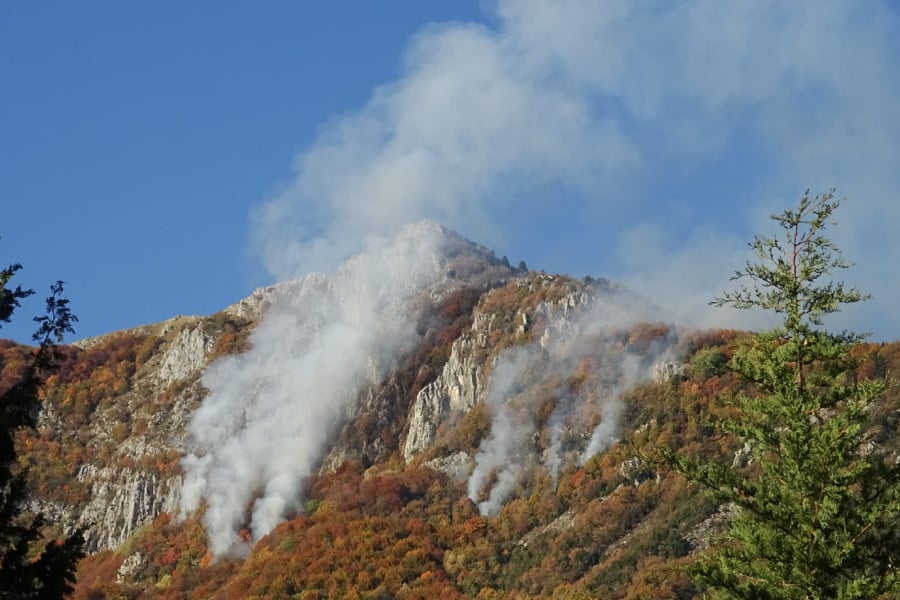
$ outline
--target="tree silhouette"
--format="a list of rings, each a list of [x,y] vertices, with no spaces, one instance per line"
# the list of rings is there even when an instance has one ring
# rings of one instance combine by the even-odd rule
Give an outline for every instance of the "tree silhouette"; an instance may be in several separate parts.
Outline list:
[[[31,599],[62,599],[72,588],[76,564],[83,555],[83,539],[80,530],[62,541],[49,541],[41,551],[34,546],[40,538],[44,519],[39,515],[29,517],[23,514],[23,503],[26,497],[26,473],[16,468],[15,432],[24,427],[35,427],[39,388],[45,377],[56,367],[57,345],[66,333],[73,333],[72,324],[78,320],[69,310],[69,301],[63,295],[63,283],[59,280],[51,288],[51,295],[47,298],[45,315],[34,318],[39,327],[32,338],[38,345],[32,350],[23,375],[7,389],[0,391],[0,598]],[[0,321],[8,323],[23,299],[33,294],[33,290],[7,286],[11,279],[22,267],[17,262],[0,271]]]

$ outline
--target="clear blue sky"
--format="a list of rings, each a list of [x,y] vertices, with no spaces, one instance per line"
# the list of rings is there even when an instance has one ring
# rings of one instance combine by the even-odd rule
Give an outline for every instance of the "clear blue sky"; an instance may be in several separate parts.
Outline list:
[[[329,2],[18,2],[0,6],[0,259],[25,265],[17,282],[43,293],[53,280],[65,279],[81,338],[184,314],[210,314],[279,278],[330,268],[369,235],[388,234],[406,221],[433,217],[516,261],[549,271],[618,277],[698,324],[714,323],[704,305],[745,257],[745,241],[766,224],[765,215],[792,203],[803,190],[836,187],[846,198],[836,236],[858,267],[851,278],[876,296],[870,306],[847,317],[849,323],[891,339],[900,335],[899,282],[893,274],[900,259],[900,28],[896,3],[839,1],[650,3],[532,0],[489,2],[397,0],[381,3],[358,0]],[[1,335],[26,341],[40,303],[29,303]]]
[[[380,4],[361,0],[341,3],[273,2],[269,3],[207,2],[173,3],[70,2],[6,3],[0,10],[0,194],[3,210],[0,251],[3,262],[19,261],[25,267],[17,281],[42,293],[51,282],[63,278],[80,321],[76,333],[87,336],[185,314],[210,314],[241,298],[269,279],[261,274],[247,248],[248,211],[290,175],[292,156],[313,141],[318,127],[332,116],[364,103],[374,86],[397,75],[401,54],[411,34],[432,20],[479,18],[477,2],[425,3],[413,0]],[[2,329],[4,335],[27,340],[32,327],[25,317]],[[29,318],[41,309],[39,303],[21,312]]]

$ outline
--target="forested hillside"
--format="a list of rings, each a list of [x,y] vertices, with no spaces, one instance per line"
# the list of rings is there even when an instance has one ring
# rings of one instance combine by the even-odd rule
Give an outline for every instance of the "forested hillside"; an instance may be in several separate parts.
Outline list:
[[[757,466],[733,436],[717,433],[711,422],[736,410],[727,398],[756,389],[726,368],[745,333],[729,330],[695,331],[653,318],[660,310],[604,279],[574,279],[513,268],[483,249],[442,231],[449,241],[429,264],[423,285],[398,305],[408,327],[395,330],[379,319],[375,332],[402,331],[402,340],[385,351],[380,338],[351,339],[365,356],[343,358],[348,381],[333,394],[335,408],[317,423],[325,440],[306,463],[289,462],[291,469],[310,469],[285,496],[271,493],[283,471],[267,480],[224,478],[223,467],[244,465],[246,448],[232,442],[262,423],[271,453],[258,460],[277,462],[293,450],[315,405],[297,390],[276,407],[253,403],[304,367],[309,348],[329,335],[325,316],[344,315],[342,277],[360,290],[352,265],[333,279],[313,278],[269,288],[211,317],[185,317],[64,347],[60,368],[41,391],[37,429],[18,432],[21,466],[27,467],[32,509],[48,515],[48,537],[84,526],[90,554],[80,565],[74,598],[693,598],[696,590],[684,572],[732,517],[733,507],[716,503],[666,465],[659,450],[668,449],[751,473]],[[900,397],[894,389],[869,410],[869,440],[891,459],[897,459]],[[853,349],[858,379],[885,379],[900,368],[900,344],[859,344]],[[266,318],[298,314],[302,343],[263,355]],[[246,386],[235,404],[202,422],[208,428],[231,428],[226,436],[204,438],[197,417],[222,393],[222,380]],[[2,387],[18,378],[27,348],[5,341],[0,346]],[[240,492],[232,540],[211,512],[235,509],[215,485],[252,487]],[[287,499],[272,528],[263,529],[256,518],[263,497]],[[221,373],[271,371],[278,365],[272,380],[222,379]],[[287,433],[262,418],[296,414],[299,424]],[[195,508],[185,500],[184,481],[203,481]],[[206,455],[222,462],[218,469],[197,470]],[[371,274],[371,264],[361,259],[358,266]]]

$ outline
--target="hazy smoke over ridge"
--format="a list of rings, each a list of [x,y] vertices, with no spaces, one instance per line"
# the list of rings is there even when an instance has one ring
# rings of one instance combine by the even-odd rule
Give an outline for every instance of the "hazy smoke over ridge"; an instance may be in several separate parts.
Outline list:
[[[596,271],[593,261],[606,256],[605,274],[622,278],[700,324],[712,324],[705,307],[746,255],[744,243],[768,213],[793,202],[802,188],[835,185],[854,202],[841,242],[861,267],[857,281],[885,302],[872,306],[888,336],[900,333],[900,317],[890,299],[900,294],[896,279],[883,277],[881,265],[900,262],[900,247],[888,224],[900,221],[900,204],[892,197],[900,185],[900,125],[895,100],[900,94],[895,57],[896,16],[884,2],[861,6],[850,1],[746,2],[692,1],[679,3],[575,0],[499,0],[491,26],[457,23],[427,27],[411,42],[400,78],[377,89],[365,106],[326,125],[312,146],[297,158],[293,179],[254,215],[253,240],[271,274],[281,281],[316,270],[331,272],[348,257],[414,220],[432,217],[504,253],[508,239],[534,241],[546,223],[564,224],[574,233],[552,240],[558,252],[580,262],[567,268]],[[349,265],[335,281],[312,275],[299,282],[295,298],[276,307],[253,336],[253,352],[215,365],[203,379],[211,393],[193,420],[194,453],[187,458],[182,507],[188,513],[208,501],[206,520],[216,554],[235,547],[237,530],[250,518],[254,536],[262,535],[297,505],[299,484],[320,456],[325,435],[363,375],[383,368],[408,331],[402,320],[381,314],[425,282],[405,278],[426,268],[415,253],[385,251],[371,273]],[[533,433],[509,406],[518,399],[498,379],[491,399],[497,430],[485,443],[469,491],[474,496],[486,484],[488,472],[519,455]],[[736,178],[726,194],[694,204],[691,189],[670,193],[682,174],[728,167],[728,160],[753,166],[728,172]],[[615,427],[616,405],[609,403],[590,446],[601,448]],[[492,502],[501,502],[517,473],[499,473]],[[509,356],[510,367],[498,366],[496,376],[545,354]],[[715,202],[742,206],[716,221]],[[559,454],[552,450],[545,464],[558,470]],[[554,428],[552,448],[560,447],[559,428]],[[367,355],[382,357],[377,365],[364,364]],[[248,517],[244,509],[258,496]],[[634,217],[651,219],[638,227]]]
[[[361,385],[377,381],[404,346],[414,339],[415,307],[409,303],[417,293],[443,275],[441,268],[442,228],[426,223],[405,228],[392,242],[376,244],[367,252],[354,257],[332,276],[311,275],[289,285],[252,335],[252,349],[244,354],[219,360],[204,373],[202,381],[210,393],[193,415],[189,428],[193,450],[184,460],[185,476],[181,503],[182,515],[190,514],[207,501],[205,519],[212,552],[217,556],[239,548],[238,531],[248,524],[255,540],[264,535],[298,507],[303,481],[317,466],[329,435]]]
[[[495,515],[529,470],[539,465],[548,470],[554,479],[564,464],[583,463],[592,456],[603,451],[616,439],[623,392],[649,375],[651,365],[666,357],[676,339],[673,332],[651,344],[640,354],[611,347],[617,334],[637,322],[653,318],[638,304],[627,305],[627,300],[613,295],[601,300],[583,298],[586,303],[574,310],[541,304],[537,309],[547,321],[545,333],[538,341],[509,348],[500,354],[490,377],[486,399],[492,417],[490,434],[482,442],[474,459],[475,466],[467,482],[468,496],[477,503],[481,515]],[[576,392],[570,389],[567,382],[580,362],[587,357],[603,365],[607,380]],[[599,411],[600,421],[590,434],[589,440],[575,451],[563,451],[562,433],[574,436],[584,433],[585,421]],[[550,446],[542,449],[536,438],[539,433],[535,419],[540,406],[553,397],[553,408],[548,420]]]
[[[384,235],[411,221],[430,217],[492,248],[552,271],[602,274],[620,279],[649,295],[667,298],[667,307],[700,324],[735,323],[730,313],[706,306],[747,256],[745,241],[767,224],[767,214],[794,203],[804,188],[820,191],[834,185],[852,204],[841,214],[842,245],[857,263],[856,278],[876,299],[862,309],[900,336],[900,312],[890,300],[900,289],[893,279],[880,276],[885,266],[900,261],[900,246],[886,224],[900,219],[895,190],[900,188],[900,77],[897,15],[885,1],[860,5],[849,0],[730,2],[695,0],[679,3],[575,0],[501,0],[490,4],[489,25],[470,23],[433,24],[414,37],[406,52],[400,77],[377,88],[365,105],[326,124],[313,145],[296,159],[294,178],[255,214],[254,241],[271,272],[281,279],[336,266],[370,235]],[[685,187],[692,177],[708,172],[701,186]],[[567,234],[545,239],[547,229]]]

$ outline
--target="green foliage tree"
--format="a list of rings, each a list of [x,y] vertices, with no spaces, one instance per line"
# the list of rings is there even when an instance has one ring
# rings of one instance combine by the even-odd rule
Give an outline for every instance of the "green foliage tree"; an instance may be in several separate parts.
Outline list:
[[[704,379],[721,375],[727,372],[727,366],[728,360],[726,354],[721,350],[717,348],[710,348],[699,351],[694,358],[691,365],[693,372]]]
[[[44,378],[54,367],[56,360],[56,344],[62,341],[64,334],[73,332],[72,324],[78,320],[71,312],[64,296],[62,282],[51,285],[51,293],[46,302],[46,315],[34,318],[39,325],[33,338],[37,345],[21,378],[5,390],[0,390],[0,598],[31,599],[60,599],[71,591],[77,562],[83,555],[83,539],[80,531],[60,542],[51,540],[40,552],[34,545],[40,538],[44,522],[41,516],[28,517],[21,512],[26,495],[25,473],[16,469],[15,432],[24,427],[34,427],[39,388]],[[14,263],[0,272],[0,321],[8,323],[21,300],[33,294],[33,290],[8,287],[9,281],[22,267]]]
[[[730,368],[746,380],[748,392],[734,396],[735,416],[720,421],[717,426],[750,447],[749,467],[691,459],[668,451],[663,454],[676,470],[709,490],[721,502],[738,506],[735,519],[690,571],[712,598],[803,599],[897,598],[900,584],[896,569],[900,555],[900,465],[872,440],[869,407],[891,385],[883,379],[858,380],[851,348],[865,336],[846,331],[835,334],[824,329],[823,318],[845,305],[867,299],[859,291],[829,278],[834,270],[850,267],[837,248],[823,233],[839,204],[832,191],[812,199],[805,193],[797,208],[772,217],[784,232],[780,237],[755,237],[751,245],[756,257],[732,278],[747,280],[737,290],[726,293],[711,304],[776,311],[784,320],[777,329],[753,335],[735,353]]]

